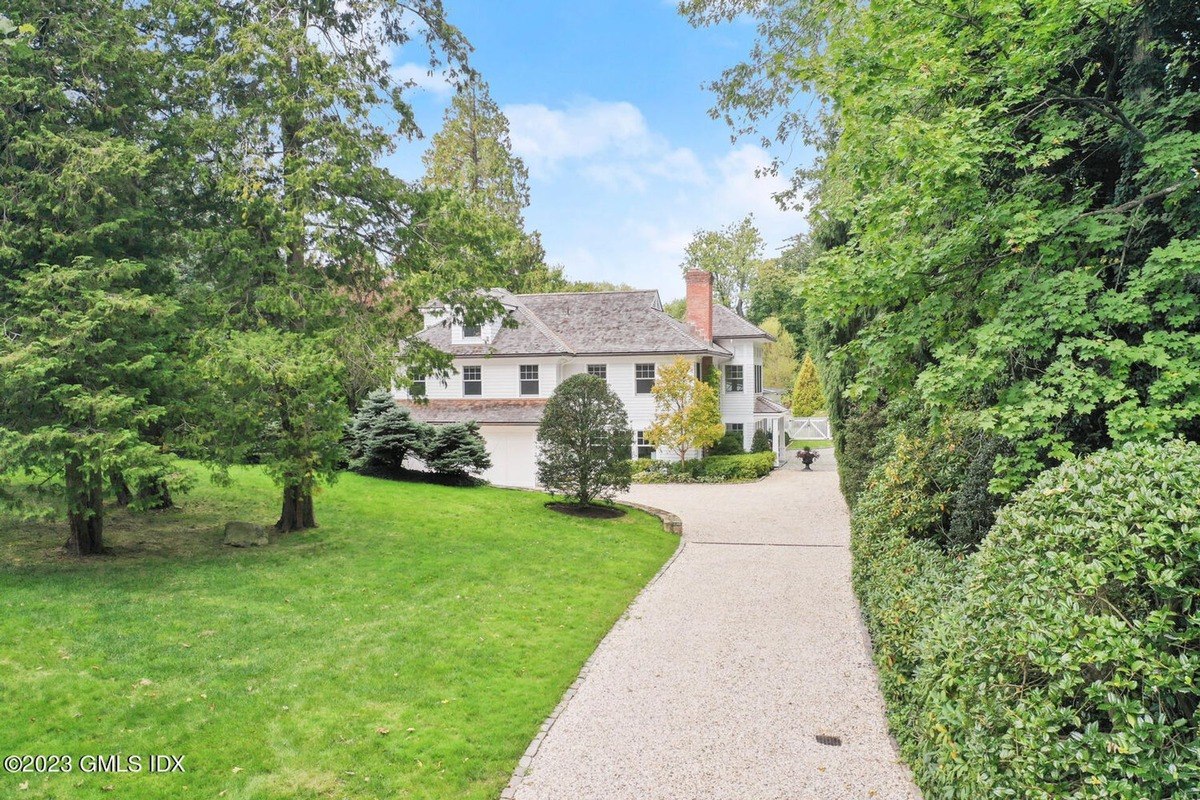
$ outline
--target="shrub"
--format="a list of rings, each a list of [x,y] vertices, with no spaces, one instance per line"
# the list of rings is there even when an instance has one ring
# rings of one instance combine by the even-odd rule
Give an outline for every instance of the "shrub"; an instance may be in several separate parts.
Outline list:
[[[927,797],[1132,798],[1196,797],[1200,779],[1200,557],[1200,445],[1177,443],[1141,444],[1095,454],[1048,471],[998,514],[995,526],[971,561],[961,599],[947,606],[937,620],[913,694],[921,703],[910,759]]]
[[[491,467],[491,461],[477,424],[472,422],[435,426],[423,452],[422,457],[428,467],[439,474],[460,478],[479,473]]]
[[[390,392],[382,390],[370,393],[346,428],[351,469],[365,474],[396,473],[403,469],[403,462],[408,454],[422,455],[433,434],[432,427],[412,418],[409,411],[398,406]]]
[[[875,469],[856,506],[852,521],[851,547],[853,560],[852,577],[872,639],[873,650],[894,731],[903,743],[903,733],[910,729],[913,709],[908,691],[921,660],[921,646],[941,606],[956,589],[961,561],[946,554],[929,530],[943,519],[940,505],[945,496],[924,496],[920,490],[909,491],[906,481],[910,475],[919,475],[924,459],[911,458],[912,445],[906,445]]]
[[[570,377],[558,386],[548,401],[537,434],[539,449],[537,460],[538,482],[553,493],[566,495],[579,504],[587,504],[597,498],[610,498],[618,489],[628,489],[630,482],[629,454],[633,435],[623,403],[603,379],[590,375],[582,374]]]
[[[644,459],[633,462],[633,481],[639,483],[714,483],[756,480],[769,474],[774,467],[775,461],[773,452],[723,456],[713,456],[681,462],[654,461]]]
[[[741,432],[735,431],[728,432],[709,449],[708,455],[736,455],[745,453],[743,445],[743,436]]]
[[[989,492],[989,486],[992,482],[997,456],[1011,454],[1011,446],[1002,438],[991,436],[975,437],[975,450],[963,476],[961,485],[954,497],[947,538],[950,546],[962,549],[974,549],[993,525],[996,511],[1004,498]]]
[[[769,452],[748,454],[737,456],[715,456],[703,460],[700,476],[722,480],[755,480],[769,474],[775,466],[774,454]]]
[[[751,452],[754,453],[773,452],[773,444],[770,436],[767,431],[760,429],[756,429],[753,435],[752,441]]]
[[[870,474],[878,460],[880,439],[888,421],[883,406],[877,405],[851,407],[844,410],[839,424],[834,430],[837,462],[842,492],[851,508],[855,507],[859,495],[863,490]]]

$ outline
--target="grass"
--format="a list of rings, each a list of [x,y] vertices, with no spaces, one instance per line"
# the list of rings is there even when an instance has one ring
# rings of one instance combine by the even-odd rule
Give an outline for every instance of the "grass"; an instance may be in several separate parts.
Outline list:
[[[811,449],[815,449],[828,448],[833,446],[832,440],[810,439],[793,439],[787,444],[787,449],[792,450],[798,450],[807,447]]]
[[[219,489],[202,478],[179,510],[136,516],[115,512],[105,531],[114,553],[86,561],[60,555],[61,526],[0,521],[0,754],[70,754],[77,767],[69,774],[0,774],[0,796],[27,798],[347,798],[496,798],[525,748],[600,639],[678,544],[656,519],[640,511],[612,520],[578,519],[547,510],[544,495],[498,489],[406,484],[348,475],[317,497],[318,529],[287,536],[268,548],[234,549],[219,544],[225,520],[273,521],[278,492],[257,469],[234,471],[234,486]],[[185,774],[81,774],[79,757],[99,754],[184,755]]]

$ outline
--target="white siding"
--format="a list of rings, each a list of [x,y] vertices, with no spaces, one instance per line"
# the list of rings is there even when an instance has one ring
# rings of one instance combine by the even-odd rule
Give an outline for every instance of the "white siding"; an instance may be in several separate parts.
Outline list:
[[[481,399],[521,398],[519,371],[521,365],[537,364],[539,369],[539,398],[548,398],[560,382],[575,374],[586,373],[588,364],[605,364],[609,385],[625,405],[631,429],[635,431],[647,429],[653,420],[655,411],[653,395],[636,393],[635,365],[649,363],[656,364],[656,371],[675,360],[675,356],[581,356],[576,358],[536,357],[455,358],[456,373],[448,377],[445,384],[433,377],[426,381],[426,395],[430,400],[464,398],[461,373],[463,366],[480,366],[482,389]],[[500,485],[532,486],[534,456],[529,443],[533,441],[535,427],[493,426],[483,425],[496,466],[486,477]],[[743,392],[725,393],[722,373],[721,409],[723,422],[743,424],[744,447],[749,450],[755,426],[754,409],[754,366],[762,363],[762,345],[754,340],[736,339],[716,342],[734,354],[729,361],[715,360],[715,366],[723,371],[725,362],[743,366]],[[669,459],[675,455],[659,448],[655,457]],[[699,357],[688,357],[694,365]]]
[[[721,409],[723,423],[741,423],[743,427],[743,447],[748,450],[751,445],[755,425],[754,412],[754,365],[762,363],[762,346],[753,340],[743,339],[717,340],[717,342],[733,354],[732,358],[720,366],[723,371],[726,364],[739,365],[743,367],[743,392],[725,392],[724,373],[722,377]]]
[[[474,397],[491,398],[548,398],[560,381],[560,360],[556,358],[457,358],[454,363],[458,373],[448,376],[444,385],[440,380],[431,377],[426,382],[426,398],[431,399],[464,399],[462,373],[463,366],[477,366],[481,367],[482,394]],[[539,393],[535,395],[520,395],[519,369],[520,365],[537,365],[539,369]],[[408,397],[407,392],[399,391],[399,396]]]

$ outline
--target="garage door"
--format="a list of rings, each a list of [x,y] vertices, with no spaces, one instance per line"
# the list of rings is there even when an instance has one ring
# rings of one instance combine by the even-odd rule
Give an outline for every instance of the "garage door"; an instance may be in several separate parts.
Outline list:
[[[531,488],[536,484],[536,427],[511,425],[480,425],[480,432],[486,441],[493,466],[481,476],[495,485]]]

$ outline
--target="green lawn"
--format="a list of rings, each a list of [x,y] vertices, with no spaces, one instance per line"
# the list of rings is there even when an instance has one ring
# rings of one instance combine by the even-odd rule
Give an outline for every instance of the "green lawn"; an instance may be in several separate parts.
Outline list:
[[[55,553],[65,535],[59,527],[0,521],[0,754],[92,754],[185,755],[186,774],[107,774],[0,775],[0,798],[69,798],[481,798],[495,799],[527,745],[605,632],[676,547],[677,537],[663,532],[658,520],[638,511],[618,520],[579,520],[546,510],[543,495],[488,488],[466,489],[390,482],[347,475],[317,498],[318,529],[288,536],[269,548],[240,550],[220,545],[221,525],[228,519],[274,521],[278,492],[257,469],[235,470],[233,487],[216,488],[203,478],[178,510],[135,517],[117,513],[105,530],[114,553],[88,562]]]
[[[791,450],[798,450],[804,447],[808,447],[811,449],[829,448],[833,446],[832,440],[825,440],[793,439],[788,443],[787,448]]]

